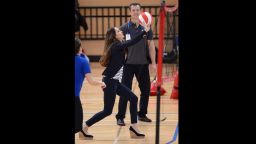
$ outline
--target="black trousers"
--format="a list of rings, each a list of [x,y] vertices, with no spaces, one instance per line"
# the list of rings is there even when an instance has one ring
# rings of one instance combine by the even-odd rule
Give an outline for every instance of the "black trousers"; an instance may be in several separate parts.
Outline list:
[[[132,85],[132,81],[134,76],[135,75],[138,82],[141,93],[140,98],[140,102],[138,115],[141,116],[145,116],[147,113],[148,105],[150,90],[150,77],[149,73],[148,64],[142,65],[130,64],[128,64],[124,66],[123,74],[122,83],[130,89],[131,89]],[[119,118],[124,119],[125,117],[126,110],[127,106],[127,101],[126,97],[120,97],[118,109],[118,113],[116,116],[117,120]]]
[[[75,97],[75,133],[76,133],[82,130],[83,116],[83,112],[82,105],[80,99],[80,97],[76,96]]]
[[[132,123],[137,123],[137,105],[138,99],[136,95],[128,88],[119,82],[118,80],[110,79],[106,77],[104,77],[103,80],[105,82],[106,86],[107,87],[103,89],[104,93],[104,109],[101,111],[97,113],[91,118],[87,121],[86,122],[87,125],[90,126],[103,119],[108,116],[112,114],[113,109],[115,101],[116,95],[117,93],[120,97],[126,97],[124,98],[130,101],[131,124]]]

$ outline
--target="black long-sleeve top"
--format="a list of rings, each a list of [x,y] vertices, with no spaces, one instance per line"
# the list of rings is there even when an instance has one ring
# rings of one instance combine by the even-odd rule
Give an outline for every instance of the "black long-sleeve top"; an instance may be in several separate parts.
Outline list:
[[[142,31],[132,39],[128,41],[123,42],[119,41],[115,41],[111,47],[111,53],[110,60],[102,74],[103,75],[109,78],[111,78],[115,76],[115,75],[122,66],[124,65],[125,61],[125,52],[124,52],[127,47],[132,45],[136,43],[141,40],[146,33],[143,29]]]

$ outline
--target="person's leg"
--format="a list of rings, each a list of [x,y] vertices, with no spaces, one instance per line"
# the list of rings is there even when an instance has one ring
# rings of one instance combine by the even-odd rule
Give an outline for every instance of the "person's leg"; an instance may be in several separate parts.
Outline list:
[[[83,111],[80,99],[77,95],[75,98],[75,133],[80,132],[82,130],[83,116]]]
[[[139,87],[141,92],[139,111],[138,113],[139,117],[146,117],[148,106],[149,97],[150,91],[150,76],[149,74],[148,65],[141,65],[141,66],[135,75],[136,75],[137,81],[138,79]],[[152,122],[151,121],[150,119],[148,119],[144,121],[148,122]]]
[[[115,80],[105,79],[104,78],[105,85],[106,83],[106,88],[103,89],[104,93],[104,109],[96,114],[88,120],[86,122],[86,127],[90,127],[91,126],[97,122],[101,120],[110,115],[111,115],[111,114],[114,106],[116,94],[116,88],[117,82]]]
[[[130,129],[129,127],[130,133],[132,138],[143,138],[145,135],[141,133],[138,127],[137,120],[137,105],[138,99],[136,95],[128,88],[124,85],[123,84],[119,84],[118,88],[117,89],[117,94],[121,97],[126,97],[126,99],[130,101],[130,110],[131,120],[131,124]]]
[[[88,131],[84,132],[83,128],[82,130],[83,116],[83,112],[82,105],[80,99],[80,97],[76,96],[75,99],[75,133],[79,132],[79,138],[82,139],[91,139],[94,137],[86,132]]]
[[[119,98],[123,97],[128,100],[130,101],[130,109],[131,121],[132,125],[133,123],[137,123],[137,105],[138,99],[136,95],[128,88],[124,85],[119,83],[117,90],[117,94],[121,97]]]
[[[132,85],[132,82],[134,74],[133,69],[131,65],[125,65],[123,71],[123,75],[122,82],[127,88],[131,89]],[[117,115],[116,116],[117,121],[119,119],[123,120],[125,118],[125,114],[126,112],[128,99],[126,97],[122,97],[122,95],[119,100],[118,111]]]

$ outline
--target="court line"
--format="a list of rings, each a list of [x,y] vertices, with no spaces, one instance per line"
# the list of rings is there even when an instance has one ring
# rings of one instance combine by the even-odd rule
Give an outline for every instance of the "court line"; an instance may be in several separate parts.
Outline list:
[[[177,123],[176,127],[172,140],[166,143],[166,144],[170,144],[176,141],[178,134],[179,128]]]
[[[117,134],[113,143],[113,144],[117,144],[118,140],[119,142],[119,137],[122,127],[123,126],[119,126],[119,128]]]
[[[141,141],[146,141],[143,139],[126,139],[128,140],[123,139],[118,141],[132,141],[136,142]],[[94,142],[97,141],[114,141],[112,140],[93,140]],[[75,138],[75,140],[80,140],[79,138]],[[83,140],[81,140],[81,141],[82,141]]]

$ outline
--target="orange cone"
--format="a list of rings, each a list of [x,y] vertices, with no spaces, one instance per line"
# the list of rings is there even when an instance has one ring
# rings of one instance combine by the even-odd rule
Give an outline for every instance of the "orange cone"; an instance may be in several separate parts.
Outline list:
[[[154,80],[153,82],[152,80],[150,91],[150,96],[156,96],[157,94],[157,87],[156,80]],[[165,88],[164,90],[161,86],[160,89],[160,95],[164,95],[166,93]]]
[[[173,99],[178,99],[178,71],[177,71],[175,76],[174,79],[174,84],[170,98]]]

